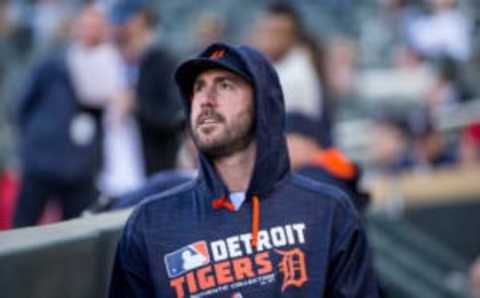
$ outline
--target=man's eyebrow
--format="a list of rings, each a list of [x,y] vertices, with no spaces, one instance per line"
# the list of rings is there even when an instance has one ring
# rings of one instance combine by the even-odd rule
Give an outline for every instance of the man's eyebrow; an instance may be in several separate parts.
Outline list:
[[[217,83],[223,82],[227,80],[239,84],[237,83],[242,83],[244,80],[242,78],[232,74],[223,74],[216,77],[214,78],[214,82]],[[195,87],[204,86],[205,84],[205,80],[202,78],[197,78],[194,82],[192,86],[193,89],[197,88]]]
[[[235,83],[238,83],[243,81],[242,79],[237,76],[233,75],[225,74],[215,78],[214,81],[217,82],[221,82],[227,80],[231,81]]]

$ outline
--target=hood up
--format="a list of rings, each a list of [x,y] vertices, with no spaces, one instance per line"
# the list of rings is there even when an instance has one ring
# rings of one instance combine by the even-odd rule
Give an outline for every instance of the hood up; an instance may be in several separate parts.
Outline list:
[[[175,74],[176,81],[182,95],[184,105],[188,115],[190,115],[190,96],[193,83],[196,77],[205,70],[213,68],[224,68],[244,77],[253,85],[254,90],[255,114],[256,158],[254,169],[246,195],[247,199],[255,195],[264,198],[273,190],[274,186],[289,170],[289,160],[284,132],[285,126],[285,116],[283,95],[277,74],[266,57],[254,49],[246,46],[234,46],[222,43],[216,43],[210,46],[197,57],[189,60],[180,65]],[[215,169],[211,160],[204,154],[200,152],[200,172],[199,179],[204,185],[211,200],[223,197],[228,197],[229,191]],[[231,59],[217,59],[216,54],[220,52],[225,56],[234,58],[235,63],[231,63]]]

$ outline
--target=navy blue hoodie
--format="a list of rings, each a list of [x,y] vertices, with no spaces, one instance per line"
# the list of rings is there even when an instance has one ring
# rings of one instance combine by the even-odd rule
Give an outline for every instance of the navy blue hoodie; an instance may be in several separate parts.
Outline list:
[[[347,196],[338,189],[291,173],[284,134],[284,106],[282,93],[278,78],[270,63],[257,51],[243,46],[235,47],[224,44],[213,44],[199,56],[206,57],[219,48],[240,58],[253,81],[255,99],[257,156],[245,201],[238,211],[230,211],[225,208],[216,208],[219,199],[228,198],[229,191],[208,158],[200,152],[200,174],[194,181],[153,197],[141,203],[129,218],[117,250],[110,288],[110,297],[350,297],[377,297],[377,291],[366,237],[359,218]],[[189,114],[189,96],[184,92],[185,106]],[[177,75],[177,82],[184,91],[184,87]],[[256,246],[252,245],[252,237],[257,239]]]

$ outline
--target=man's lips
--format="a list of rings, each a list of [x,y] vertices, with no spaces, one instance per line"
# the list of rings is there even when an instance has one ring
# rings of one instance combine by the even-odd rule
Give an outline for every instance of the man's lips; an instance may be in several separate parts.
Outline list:
[[[214,115],[200,115],[197,119],[197,126],[205,125],[216,124],[222,122],[223,120],[221,116],[213,114]]]
[[[202,125],[215,124],[220,122],[215,119],[211,118],[207,119],[206,119],[202,121],[201,121],[199,125]]]
[[[210,133],[217,128],[218,128],[218,126],[221,122],[214,118],[206,118],[201,121],[198,121],[197,127],[197,131],[198,130],[205,134],[209,134]]]

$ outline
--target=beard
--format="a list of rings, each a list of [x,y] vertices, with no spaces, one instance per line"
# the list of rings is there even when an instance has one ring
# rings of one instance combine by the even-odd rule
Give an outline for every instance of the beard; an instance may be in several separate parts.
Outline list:
[[[223,115],[216,113],[213,109],[209,108],[200,114],[191,126],[191,132],[192,138],[198,150],[206,155],[210,158],[216,158],[229,156],[248,147],[253,142],[255,134],[254,131],[254,117],[253,109],[248,110],[235,118],[229,124]],[[213,119],[216,123],[214,128],[204,127],[201,126],[205,119]],[[214,130],[220,130],[218,132]]]

